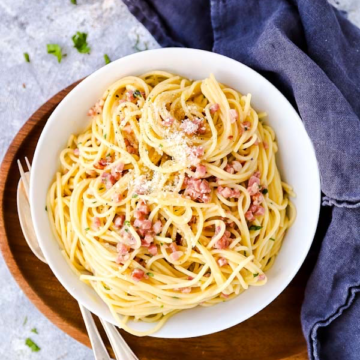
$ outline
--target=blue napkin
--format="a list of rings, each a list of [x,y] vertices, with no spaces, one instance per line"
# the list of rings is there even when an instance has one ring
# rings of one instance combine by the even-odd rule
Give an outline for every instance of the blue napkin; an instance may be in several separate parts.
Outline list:
[[[324,0],[146,0],[123,0],[129,9],[147,28],[163,47],[176,46],[206,49],[234,58],[258,71],[282,91],[298,110],[316,150],[317,159],[320,167],[324,207],[329,207],[329,211],[323,210],[328,218],[319,223],[328,225],[317,233],[322,233],[318,259],[308,283],[301,315],[303,330],[307,342],[310,359],[360,359],[360,120],[360,31],[341,14]]]

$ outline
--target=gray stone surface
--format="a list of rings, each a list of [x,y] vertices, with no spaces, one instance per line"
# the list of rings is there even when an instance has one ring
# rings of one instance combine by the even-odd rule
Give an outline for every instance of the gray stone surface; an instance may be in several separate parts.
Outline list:
[[[22,125],[35,110],[50,97],[68,85],[98,69],[104,65],[103,54],[108,54],[113,60],[139,50],[158,47],[156,42],[128,11],[126,7],[118,0],[78,0],[77,6],[71,4],[70,0],[38,0],[34,1],[18,0],[0,0],[0,159],[2,159],[11,140]],[[83,360],[94,359],[91,350],[78,343],[58,329],[43,316],[24,295],[8,271],[3,259],[0,254],[0,360],[44,359],[49,360]],[[347,12],[350,20],[360,27],[360,0],[329,0],[337,7]],[[77,31],[88,32],[88,41],[92,50],[90,55],[80,54],[72,46],[71,36]],[[67,55],[59,65],[55,57],[46,53],[46,46],[49,42],[60,44]],[[31,337],[42,349],[38,352],[33,354],[25,344],[26,337]],[[23,52],[28,52],[31,60],[29,64],[24,61]],[[34,327],[38,330],[38,335],[30,331]]]

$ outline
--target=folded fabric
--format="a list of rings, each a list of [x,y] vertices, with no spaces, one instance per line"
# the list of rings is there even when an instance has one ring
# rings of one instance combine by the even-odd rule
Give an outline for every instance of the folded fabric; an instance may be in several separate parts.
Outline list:
[[[298,110],[315,148],[321,174],[321,184],[324,195],[323,206],[332,206],[332,219],[323,239],[317,262],[307,286],[301,317],[310,359],[360,359],[360,175],[360,31],[341,14],[324,0],[166,0],[123,0],[129,9],[147,27],[162,47],[181,46],[210,50],[234,58],[258,71],[282,91]]]

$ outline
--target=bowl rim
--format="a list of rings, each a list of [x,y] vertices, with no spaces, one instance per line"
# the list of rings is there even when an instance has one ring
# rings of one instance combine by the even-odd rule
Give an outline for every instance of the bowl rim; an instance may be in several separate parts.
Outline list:
[[[30,183],[33,184],[36,176],[35,172],[39,167],[40,149],[44,147],[50,125],[72,97],[85,90],[89,83],[93,81],[92,79],[120,65],[124,59],[130,60],[143,57],[144,59],[151,53],[155,53],[160,56],[170,52],[175,52],[182,56],[186,56],[186,52],[191,55],[202,53],[209,57],[209,62],[212,57],[222,58],[222,61],[229,61],[242,66],[244,70],[251,73],[262,82],[266,82],[274,94],[288,104],[292,114],[292,121],[300,122],[303,127],[305,127],[299,115],[292,105],[282,93],[268,80],[256,71],[244,64],[238,61],[223,55],[204,50],[185,48],[160,48],[132,54],[122,57],[103,67],[95,71],[73,88],[63,99],[52,113],[49,118],[43,129],[37,144],[33,160]],[[207,329],[202,329],[201,333],[192,335],[168,336],[163,333],[159,337],[158,333],[150,335],[154,337],[169,338],[184,338],[202,336],[221,331],[234,326],[250,318],[262,310],[277,298],[289,284],[295,276],[304,262],[307,255],[313,242],[320,214],[321,198],[320,175],[314,147],[305,129],[308,149],[315,162],[316,174],[312,174],[316,179],[316,183],[313,184],[317,195],[313,200],[312,207],[316,206],[314,212],[316,218],[309,233],[313,234],[309,240],[302,256],[297,258],[297,264],[282,283],[277,288],[276,295],[270,297],[260,306],[254,310],[249,312],[246,318],[240,320],[233,316],[233,321],[228,321],[217,326],[217,330]],[[66,282],[66,276],[62,276],[61,272],[52,262],[47,254],[49,250],[42,244],[46,243],[43,238],[38,222],[35,187],[30,185],[30,201],[31,211],[35,232],[38,238],[40,246],[51,270],[62,285],[76,300],[96,315],[116,325],[118,325],[112,316],[105,316],[92,306],[91,302],[79,297],[76,291]]]

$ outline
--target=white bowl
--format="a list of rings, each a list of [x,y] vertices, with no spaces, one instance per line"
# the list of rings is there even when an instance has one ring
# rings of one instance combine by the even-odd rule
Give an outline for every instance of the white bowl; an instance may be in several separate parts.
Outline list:
[[[36,232],[40,245],[50,267],[61,283],[73,297],[95,314],[116,325],[115,321],[107,307],[93,289],[79,280],[60,252],[58,243],[52,233],[45,208],[47,191],[59,166],[59,153],[65,146],[70,134],[82,132],[90,120],[86,115],[87,111],[101,96],[108,86],[118,79],[127,75],[138,75],[153,70],[163,70],[182,75],[191,79],[204,79],[212,72],[217,80],[243,93],[251,93],[253,108],[268,112],[268,121],[276,133],[279,146],[278,165],[283,179],[294,187],[297,197],[293,200],[297,210],[296,221],[286,234],[283,245],[272,269],[267,273],[269,282],[264,286],[251,288],[233,300],[207,308],[199,307],[181,312],[174,316],[153,336],[167,338],[180,338],[200,336],[220,331],[242,322],[260,311],[277,297],[291,281],[304,261],[313,240],[318,220],[320,205],[320,185],[319,174],[313,146],[297,113],[283,95],[269,82],[255,71],[236,61],[221,55],[200,50],[176,48],[167,48],[136,53],[120,59],[98,70],[83,81],[66,96],[49,118],[37,145],[32,168],[30,196],[31,210]],[[138,330],[149,329],[149,324],[140,322],[131,324]]]

